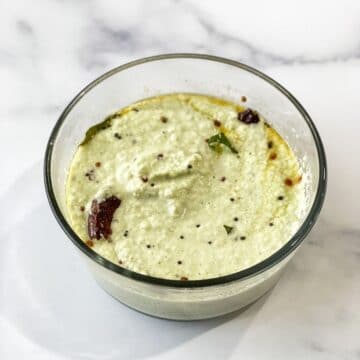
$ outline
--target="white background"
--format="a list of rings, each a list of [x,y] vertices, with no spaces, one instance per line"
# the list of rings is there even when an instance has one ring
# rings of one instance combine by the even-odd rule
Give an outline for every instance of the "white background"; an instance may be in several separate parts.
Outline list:
[[[359,0],[327,1],[225,1],[145,1],[2,0],[0,4],[0,144],[1,162],[0,185],[0,359],[196,359],[360,359],[360,139],[360,4]],[[76,93],[90,81],[111,68],[135,58],[169,52],[201,52],[232,58],[263,70],[290,90],[309,111],[324,141],[328,158],[329,180],[327,199],[319,222],[274,290],[245,311],[215,320],[187,323],[158,320],[134,312],[109,297],[95,284],[71,243],[67,240],[50,213],[44,194],[42,175],[42,158],[49,133],[61,111]]]

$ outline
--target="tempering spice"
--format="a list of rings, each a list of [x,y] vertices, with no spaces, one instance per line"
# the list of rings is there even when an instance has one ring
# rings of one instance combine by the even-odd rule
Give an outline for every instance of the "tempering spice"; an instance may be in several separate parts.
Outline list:
[[[260,121],[259,117],[257,113],[251,109],[246,109],[245,111],[241,112],[238,113],[238,120],[246,124],[255,124],[259,122]]]
[[[87,240],[86,243],[87,246],[92,247],[94,246],[94,242],[91,240]]]
[[[273,152],[273,153],[270,154],[269,159],[271,160],[275,160],[277,158],[277,154]]]
[[[227,234],[230,234],[232,232],[233,228],[233,227],[227,225],[223,225]]]
[[[95,174],[94,169],[92,169],[88,171],[85,174],[85,175],[88,179],[89,181],[93,181],[95,178]]]
[[[112,234],[111,225],[114,213],[121,203],[121,200],[114,196],[112,196],[99,203],[95,198],[92,202],[91,208],[91,212],[88,218],[88,233],[91,239],[95,238],[99,239],[102,237],[106,239]]]
[[[211,149],[220,154],[221,154],[223,147],[224,146],[228,148],[231,152],[237,154],[238,152],[233,146],[230,141],[227,137],[223,132],[219,132],[221,133],[215,135],[211,137],[207,140],[208,145]]]

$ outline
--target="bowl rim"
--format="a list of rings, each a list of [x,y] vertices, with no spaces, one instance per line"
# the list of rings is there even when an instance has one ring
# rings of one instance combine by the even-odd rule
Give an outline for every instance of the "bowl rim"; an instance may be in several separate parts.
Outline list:
[[[327,183],[327,168],[324,147],[318,132],[312,120],[307,112],[297,99],[287,90],[275,80],[256,69],[240,62],[212,55],[192,53],[171,53],[142,58],[124,64],[114,68],[100,76],[83,88],[69,103],[59,117],[51,133],[47,144],[44,161],[44,178],[47,197],[54,216],[65,233],[81,252],[101,266],[109,270],[134,280],[149,284],[169,287],[184,288],[200,288],[223,284],[248,278],[263,272],[279,263],[289,255],[300,245],[315,223],[323,204],[325,196]],[[73,230],[63,215],[57,202],[53,188],[51,176],[51,169],[53,149],[58,134],[67,116],[80,100],[97,85],[113,75],[119,72],[145,63],[171,59],[192,59],[219,62],[249,72],[267,82],[279,91],[292,103],[302,116],[309,128],[316,146],[319,165],[319,176],[315,198],[307,216],[297,231],[288,242],[268,258],[244,270],[220,277],[198,280],[186,280],[188,281],[159,278],[146,275],[124,268],[106,259],[87,246]]]

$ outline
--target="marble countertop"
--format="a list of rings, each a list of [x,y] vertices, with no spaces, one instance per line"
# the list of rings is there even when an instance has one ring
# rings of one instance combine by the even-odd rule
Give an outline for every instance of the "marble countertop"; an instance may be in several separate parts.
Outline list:
[[[360,168],[359,164],[360,142],[359,96],[360,92],[360,4],[359,0],[290,2],[284,0],[239,2],[226,0],[120,1],[99,1],[41,0],[35,1],[5,0],[0,3],[0,146],[2,154],[0,184],[0,359],[180,359],[188,358],[223,359],[360,359]],[[89,82],[104,72],[127,61],[146,56],[172,52],[190,52],[209,53],[241,61],[265,72],[281,83],[295,95],[310,113],[323,139],[327,154],[329,173],[328,194],[318,223],[287,269],[277,286],[263,298],[242,312],[214,320],[188,323],[158,320],[131,311],[102,292],[94,282],[69,241],[64,236],[49,210],[43,189],[42,162],[46,141],[61,111],[76,93]]]

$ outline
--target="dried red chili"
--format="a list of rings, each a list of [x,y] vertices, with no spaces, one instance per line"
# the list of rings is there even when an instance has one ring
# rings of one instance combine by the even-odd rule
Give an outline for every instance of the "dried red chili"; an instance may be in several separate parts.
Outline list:
[[[99,203],[95,198],[92,202],[91,208],[91,212],[88,218],[88,233],[91,239],[99,239],[102,237],[106,239],[112,234],[111,225],[114,213],[121,203],[121,200],[114,196],[112,196]]]

